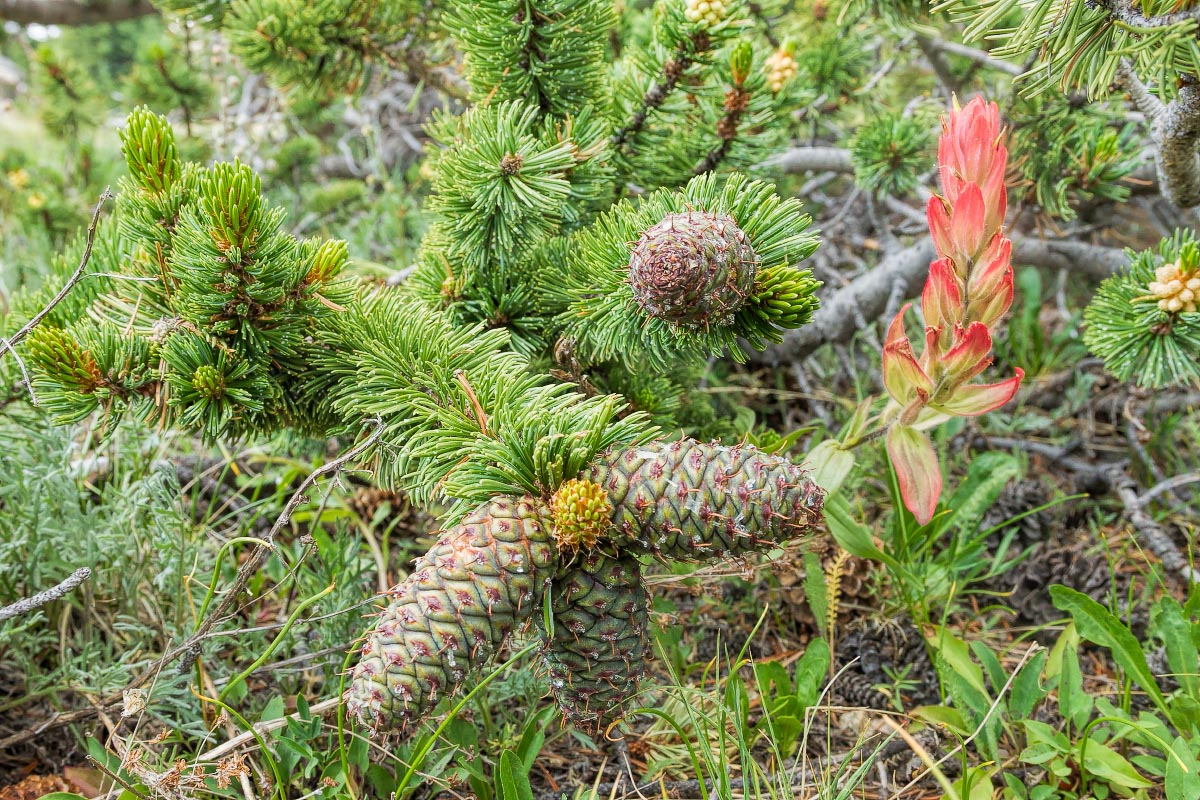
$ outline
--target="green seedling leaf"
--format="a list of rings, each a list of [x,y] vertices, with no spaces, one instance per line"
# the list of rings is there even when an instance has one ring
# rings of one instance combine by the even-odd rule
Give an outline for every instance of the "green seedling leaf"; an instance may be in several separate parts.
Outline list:
[[[977,524],[987,510],[993,505],[1008,482],[1021,476],[1022,472],[1020,462],[1010,454],[996,451],[979,454],[972,461],[968,469],[968,474],[956,489],[946,504],[951,511],[942,522],[946,525],[955,525],[966,528]]]
[[[1072,648],[1063,651],[1058,691],[1059,710],[1062,717],[1078,728],[1086,724],[1094,705],[1094,699],[1084,691],[1082,674],[1078,661],[1077,649]]]
[[[1185,615],[1183,606],[1172,597],[1164,596],[1155,605],[1152,612],[1152,626],[1164,644],[1169,667],[1188,697],[1200,699],[1200,656],[1192,636],[1192,624]]]
[[[781,698],[792,696],[792,682],[783,665],[775,661],[756,662],[753,667],[763,700],[771,708],[773,703],[778,702]]]
[[[831,649],[824,639],[819,638],[811,640],[795,669],[795,695],[802,709],[806,709],[816,704],[820,696],[831,662]]]
[[[856,460],[853,452],[845,449],[836,440],[828,439],[821,442],[808,453],[805,460],[811,469],[810,478],[830,494],[839,490],[852,470]]]
[[[991,778],[985,770],[980,768],[968,768],[961,778],[952,784],[957,800],[992,800],[995,790],[992,783]],[[951,796],[945,795],[942,800],[955,800]]]
[[[879,549],[872,540],[870,529],[853,519],[847,502],[838,493],[826,497],[824,508],[824,515],[830,533],[842,548],[858,557],[881,562],[896,569],[900,566],[896,560]]]
[[[532,788],[528,776],[527,770],[517,755],[512,750],[505,750],[501,755],[497,768],[499,792],[499,800],[533,800]]]
[[[1192,753],[1187,740],[1182,737],[1176,737],[1171,746],[1173,756],[1166,759],[1164,788],[1167,800],[1193,800],[1200,797],[1200,764]]]
[[[940,626],[933,626],[934,630],[933,634],[927,638],[932,648],[954,672],[963,678],[970,687],[986,698],[987,693],[981,668],[971,660],[968,645],[962,640],[957,638],[945,628]]]
[[[1149,788],[1154,785],[1139,773],[1128,760],[1104,744],[1090,738],[1080,745],[1083,758],[1083,768],[1089,773],[1114,785],[1130,789]]]
[[[999,691],[1007,682],[1008,677],[995,654],[987,645],[980,641],[971,642],[970,649],[986,671],[988,680],[994,690]]]
[[[804,553],[803,562],[805,570],[804,589],[805,598],[821,631],[822,635],[828,636],[827,626],[828,610],[828,595],[825,571],[820,558],[816,553],[810,551]]]
[[[1011,687],[1008,708],[1011,719],[1019,721],[1028,718],[1035,708],[1048,695],[1048,689],[1042,686],[1041,681],[1042,672],[1047,659],[1046,650],[1041,650],[1030,658],[1014,679]]]
[[[1063,586],[1056,585],[1050,587],[1051,598],[1055,606],[1071,615],[1081,637],[1110,649],[1114,659],[1138,686],[1146,692],[1162,712],[1167,713],[1165,699],[1148,665],[1142,648],[1128,628],[1123,625],[1105,608],[1087,595]]]
[[[527,773],[532,767],[533,763],[541,749],[545,739],[545,727],[553,715],[558,713],[553,705],[545,707],[532,716],[527,723],[521,739],[516,749],[517,754],[525,766]]]
[[[1026,720],[1022,723],[1025,729],[1027,745],[1020,755],[1020,760],[1026,763],[1037,765],[1043,765],[1055,758],[1067,755],[1071,750],[1071,745],[1066,736],[1049,725],[1035,720]]]
[[[912,716],[917,719],[947,728],[953,733],[964,737],[970,735],[972,729],[965,721],[959,709],[943,705],[934,705],[917,707],[911,711]]]

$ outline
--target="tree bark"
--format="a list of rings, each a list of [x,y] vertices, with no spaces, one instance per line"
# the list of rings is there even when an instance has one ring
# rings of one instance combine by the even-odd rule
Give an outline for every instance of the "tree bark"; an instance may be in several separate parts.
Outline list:
[[[871,270],[854,279],[851,283],[823,298],[811,324],[787,333],[783,341],[749,357],[757,363],[780,364],[805,357],[826,343],[848,340],[856,331],[856,318],[875,320],[884,312],[894,291],[907,298],[917,295],[923,286],[935,253],[932,241],[927,240],[887,255]],[[1015,266],[1023,264],[1054,269],[1068,269],[1095,279],[1106,277],[1129,262],[1123,249],[1086,244],[1079,242],[1016,238],[1013,242],[1012,260]]]
[[[0,20],[11,21],[23,25],[35,24],[73,26],[115,22],[137,18],[157,13],[156,9],[146,0],[0,0]]]
[[[764,161],[760,166],[779,170],[786,173],[812,172],[826,172],[853,173],[854,170],[849,150],[835,147],[795,147],[780,153]]]

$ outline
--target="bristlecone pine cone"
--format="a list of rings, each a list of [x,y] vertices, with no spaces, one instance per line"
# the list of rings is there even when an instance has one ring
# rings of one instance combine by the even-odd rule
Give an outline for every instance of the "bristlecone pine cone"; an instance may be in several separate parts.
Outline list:
[[[985,513],[980,523],[980,530],[989,530],[1033,509],[1047,504],[1054,498],[1051,490],[1044,482],[1036,479],[1027,479],[1008,483],[995,502]],[[1057,511],[1060,505],[1029,514],[1003,527],[988,537],[988,546],[994,552],[1009,530],[1016,529],[1007,554],[1011,557],[1036,544],[1053,539],[1055,529],[1061,522],[1062,514]]]
[[[1005,602],[1014,612],[1017,624],[1036,627],[1064,618],[1064,613],[1054,606],[1049,593],[1049,586],[1060,584],[1085,594],[1107,607],[1114,576],[1104,553],[1087,553],[1087,539],[1079,538],[1060,545],[1044,543],[1032,552],[1030,556],[988,583],[988,588],[1010,594]]]
[[[677,325],[703,328],[728,324],[752,291],[758,266],[757,257],[747,236],[731,217],[723,214],[691,211],[667,215],[662,221],[646,230],[632,249],[629,265],[629,278],[635,300],[645,313]]]
[[[641,565],[633,556],[613,558],[594,550],[581,557],[583,562],[562,568],[551,589],[554,632],[541,631],[545,640],[542,658],[550,676],[550,689],[566,719],[589,735],[599,734],[617,715],[622,703],[634,693],[643,674],[648,630],[648,599],[641,577]]]
[[[453,693],[471,670],[483,665],[516,629],[525,625],[540,603],[546,580],[553,574],[556,555],[550,535],[546,507],[536,500],[499,497],[483,505],[442,537],[418,563],[409,577],[390,592],[391,601],[366,637],[346,700],[350,712],[372,728],[404,728],[410,720],[423,718],[444,695]]]
[[[441,698],[457,690],[469,672],[483,665],[511,634],[542,613],[542,597],[549,586],[556,630],[544,633],[543,659],[550,672],[553,691],[567,719],[592,732],[603,729],[637,686],[644,649],[646,602],[638,554],[693,561],[744,556],[811,533],[819,522],[824,493],[801,468],[747,446],[723,447],[686,440],[672,443],[659,442],[606,452],[577,478],[602,487],[608,498],[591,497],[587,508],[611,508],[610,526],[594,549],[561,552],[555,543],[554,517],[548,504],[537,498],[494,497],[445,534],[405,580],[389,593],[390,602],[365,640],[346,700],[350,711],[372,729],[402,729],[427,717]]]
[[[604,487],[614,508],[611,541],[618,547],[670,560],[707,561],[740,557],[813,532],[820,520],[824,492],[807,478],[807,471],[781,458],[766,454],[749,445],[722,447],[687,439],[668,443],[658,443],[607,453],[596,460],[582,476]]]

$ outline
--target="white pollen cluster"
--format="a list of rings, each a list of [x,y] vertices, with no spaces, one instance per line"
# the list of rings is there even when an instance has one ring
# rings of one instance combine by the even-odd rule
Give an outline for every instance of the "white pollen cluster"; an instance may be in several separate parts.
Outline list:
[[[1147,286],[1156,299],[1158,306],[1161,310],[1174,313],[1181,312],[1196,312],[1200,301],[1200,270],[1182,271],[1177,263],[1167,263],[1157,268],[1155,272],[1156,279]]]
[[[687,0],[687,6],[685,12],[685,16],[690,22],[697,23],[703,22],[706,27],[714,26],[724,19],[726,12],[726,5],[724,0]]]

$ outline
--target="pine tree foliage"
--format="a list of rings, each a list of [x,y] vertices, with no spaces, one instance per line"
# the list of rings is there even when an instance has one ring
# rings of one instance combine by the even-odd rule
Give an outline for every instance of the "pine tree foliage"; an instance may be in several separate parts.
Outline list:
[[[397,287],[357,284],[343,274],[349,259],[346,243],[290,234],[283,209],[267,201],[259,175],[238,161],[204,165],[184,160],[166,118],[140,107],[120,133],[128,174],[121,182],[117,212],[100,237],[94,285],[38,327],[19,347],[41,401],[62,422],[127,413],[151,425],[183,428],[210,440],[246,438],[290,430],[312,435],[357,434],[374,421],[379,443],[371,454],[380,482],[440,511],[459,537],[473,535],[479,562],[436,550],[427,557],[431,571],[454,560],[455,579],[488,581],[505,560],[506,522],[488,509],[529,508],[540,538],[547,506],[561,487],[602,464],[614,492],[631,458],[662,451],[661,462],[693,470],[700,511],[682,502],[654,464],[640,462],[636,490],[623,495],[617,549],[685,524],[688,540],[671,546],[672,558],[742,557],[810,532],[823,495],[799,468],[755,451],[689,442],[684,450],[661,442],[660,426],[676,429],[716,417],[704,398],[683,398],[712,356],[763,346],[812,319],[817,283],[802,265],[819,243],[798,200],[780,198],[771,184],[727,171],[759,160],[783,134],[775,110],[788,100],[763,55],[769,52],[739,2],[665,0],[655,5],[644,43],[627,48],[617,69],[607,64],[613,5],[605,1],[491,2],[455,8],[443,21],[462,49],[475,102],[459,113],[442,112],[432,123],[430,224],[411,280]],[[222,29],[247,66],[317,93],[354,88],[373,64],[391,65],[390,41],[419,13],[400,4],[239,0],[187,8]],[[394,629],[378,629],[350,694],[373,722],[407,720],[406,697],[376,695],[401,685],[422,704],[457,686],[463,671],[406,633],[401,654]],[[569,585],[582,574],[551,548],[547,573]],[[442,593],[444,578],[422,569],[406,583]],[[582,681],[604,679],[604,670],[588,678],[580,653],[559,660]],[[527,623],[532,609],[517,591],[512,622]],[[462,598],[437,595],[427,613],[441,614]],[[628,589],[641,591],[635,570]]]
[[[1017,186],[1024,189],[1024,199],[1039,206],[1047,214],[1062,219],[1072,219],[1079,204],[1098,200],[1122,201],[1129,196],[1129,184],[1123,181],[1140,165],[1140,151],[1134,126],[1125,122],[1123,111],[1100,103],[1073,103],[1067,98],[1046,95],[1017,100],[1010,115],[1012,126],[1010,145],[1016,155],[1014,169],[1018,177]]]
[[[623,179],[638,186],[679,185],[697,174],[716,168],[744,168],[755,164],[780,143],[778,126],[770,122],[786,105],[787,96],[770,92],[765,85],[764,54],[747,62],[744,49],[740,66],[733,63],[739,40],[747,36],[752,25],[743,4],[735,0],[721,4],[720,9],[690,20],[688,12],[699,4],[693,1],[657,3],[652,10],[655,15],[645,47],[631,47],[614,68],[614,113],[622,122],[612,135],[613,155]]]
[[[245,165],[222,163],[206,168],[179,162],[172,130],[163,118],[141,109],[132,114],[122,136],[130,177],[122,181],[119,230],[100,248],[121,266],[108,272],[108,288],[82,318],[59,327],[40,327],[29,344],[40,373],[35,382],[61,420],[79,419],[102,407],[108,413],[127,406],[143,417],[187,425],[213,439],[286,426],[315,431],[322,427],[318,400],[306,404],[292,387],[306,383],[307,365],[314,358],[314,321],[333,313],[348,296],[347,286],[336,279],[347,257],[343,243],[301,241],[281,230],[282,212],[266,205],[258,178]]]
[[[876,195],[904,196],[915,189],[928,166],[933,146],[932,125],[922,115],[887,113],[865,123],[859,130],[851,143],[851,156],[854,164],[856,181],[861,188]]]
[[[1123,60],[1131,60],[1135,73],[1153,82],[1160,93],[1170,95],[1174,90],[1176,74],[1200,75],[1200,43],[1197,39],[1200,11],[1192,3],[1175,0],[1144,0],[1138,3],[1073,0],[942,0],[933,4],[934,11],[948,11],[953,18],[967,23],[967,39],[988,39],[998,44],[993,53],[1020,60],[1034,58],[1026,76],[1026,92],[1040,94],[1052,88],[1085,89],[1092,98],[1105,93],[1113,83]]]
[[[390,48],[397,42],[405,41],[410,21],[418,12],[419,4],[414,2],[382,2],[364,3],[353,0],[317,0],[313,3],[293,0],[234,0],[230,2],[210,0],[160,0],[158,5],[169,10],[181,12],[222,30],[229,40],[231,50],[252,70],[269,72],[282,87],[302,87],[318,93],[335,93],[357,88],[371,67],[385,68],[395,62]]]
[[[189,133],[192,119],[204,111],[212,96],[212,86],[207,77],[190,63],[183,48],[172,40],[165,43],[153,43],[140,51],[126,81],[126,87],[130,100],[162,113],[180,110]]]
[[[79,64],[66,54],[47,44],[39,47],[34,54],[35,69],[34,74],[39,94],[45,99],[41,106],[43,123],[51,134],[73,143],[79,143],[85,135],[95,127],[96,110],[99,99],[99,90],[95,83]]]
[[[552,0],[545,2],[510,0],[503,2],[461,3],[450,9],[444,23],[467,55],[465,65],[475,100],[493,102],[523,100],[546,114],[560,119],[575,115],[582,106],[605,109],[609,90],[609,76],[606,67],[609,33],[616,23],[614,4],[598,4],[589,0]]]
[[[1131,254],[1131,262],[1127,270],[1102,282],[1085,313],[1085,342],[1095,354],[1104,359],[1106,368],[1119,379],[1151,388],[1200,382],[1200,313],[1196,301],[1200,299],[1200,246],[1193,231],[1180,230],[1172,237],[1163,240],[1157,249]]]
[[[844,0],[838,11],[838,22],[860,19],[868,15],[876,16],[893,25],[899,25],[922,19],[928,10],[928,3],[923,0]]]
[[[445,220],[447,239],[446,255],[452,264],[461,264],[466,272],[458,275],[469,284],[493,264],[501,268],[515,259],[520,251],[533,247],[555,232],[562,223],[562,210],[572,192],[567,172],[576,166],[578,153],[596,154],[598,142],[577,143],[559,137],[554,125],[542,125],[537,108],[518,100],[473,107],[461,116],[444,116],[431,128],[435,138],[446,148],[438,158],[432,206]]]

